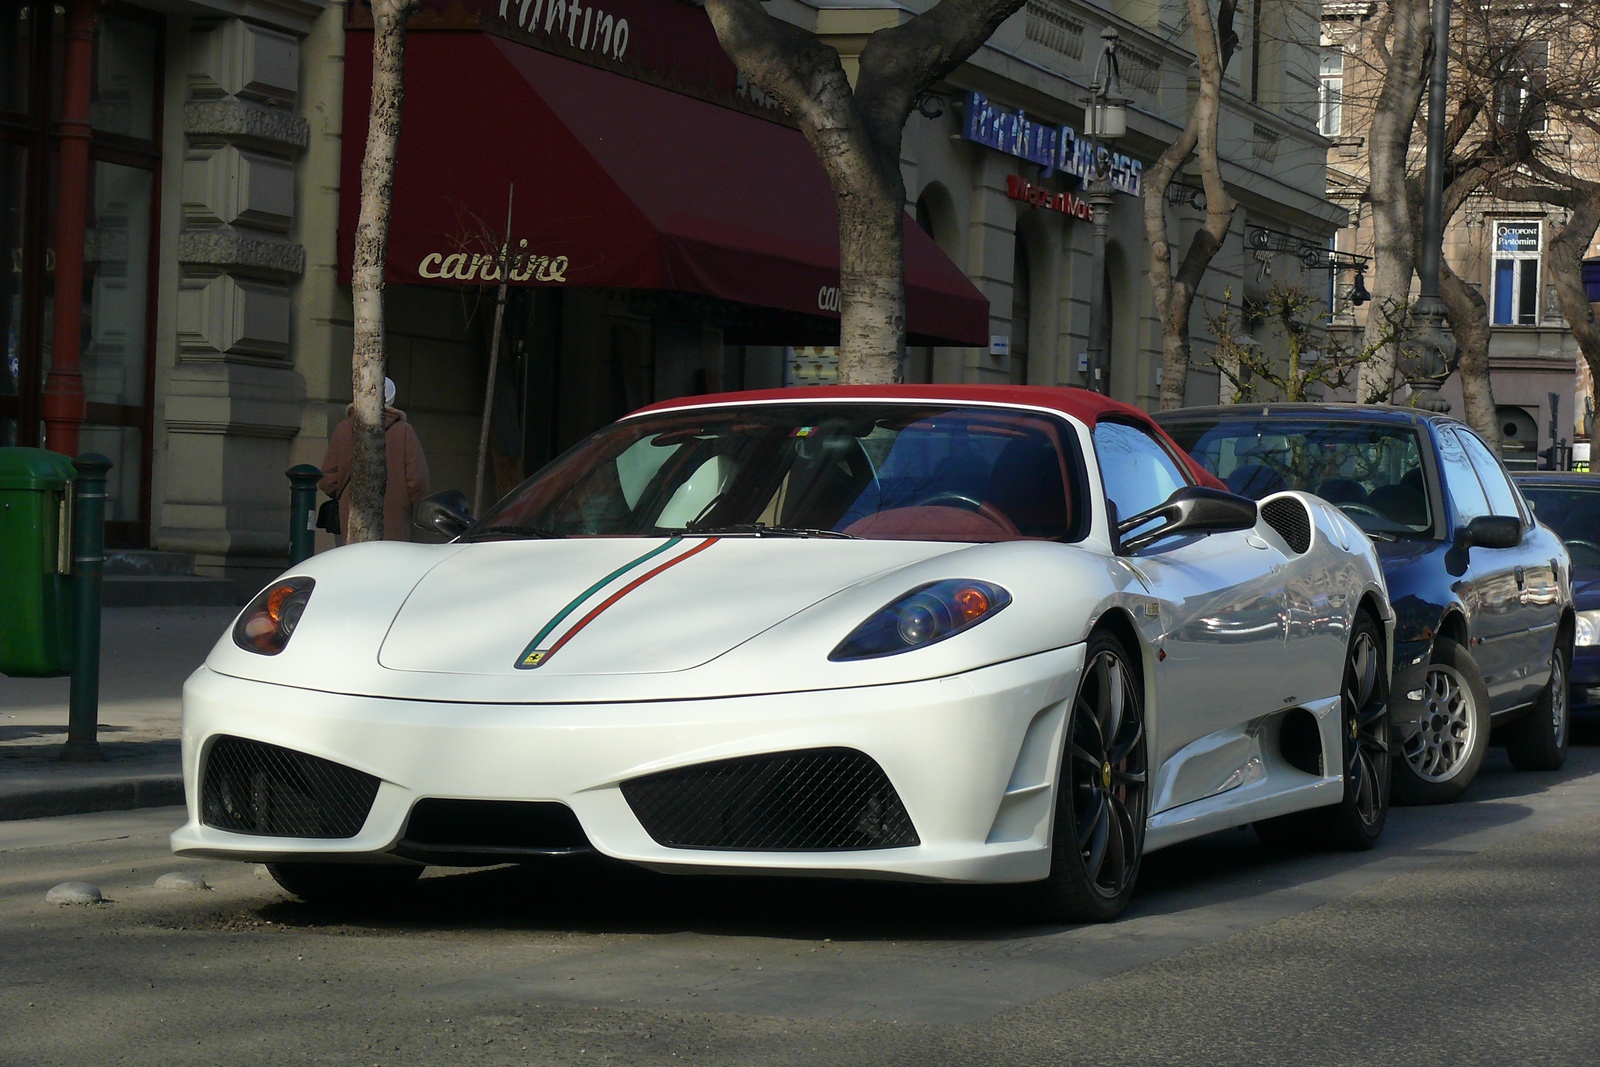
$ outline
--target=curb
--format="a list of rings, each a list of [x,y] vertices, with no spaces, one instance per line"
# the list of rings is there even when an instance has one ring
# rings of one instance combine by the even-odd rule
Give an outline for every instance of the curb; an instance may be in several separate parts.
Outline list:
[[[185,800],[181,773],[124,779],[113,782],[86,783],[69,787],[36,790],[21,794],[0,797],[0,821],[9,821],[132,809],[183,805]]]

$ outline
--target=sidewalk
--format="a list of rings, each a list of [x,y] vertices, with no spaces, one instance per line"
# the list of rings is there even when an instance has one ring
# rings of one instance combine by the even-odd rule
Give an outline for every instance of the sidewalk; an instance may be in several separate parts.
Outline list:
[[[99,763],[63,763],[57,758],[68,731],[69,678],[30,679],[0,676],[0,821],[182,803],[180,740],[182,683],[202,661],[237,613],[237,607],[128,607],[103,610],[98,740],[107,760]]]

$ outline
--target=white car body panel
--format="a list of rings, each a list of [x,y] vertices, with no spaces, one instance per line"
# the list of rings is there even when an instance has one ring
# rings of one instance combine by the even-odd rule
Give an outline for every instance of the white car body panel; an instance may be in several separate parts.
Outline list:
[[[1151,779],[1147,851],[1222,828],[1337,801],[1342,787],[1337,759],[1324,776],[1295,770],[1276,752],[1277,729],[1289,711],[1312,714],[1327,752],[1341,751],[1339,693],[1350,623],[1365,597],[1390,638],[1394,621],[1372,545],[1341,514],[1300,493],[1314,524],[1309,549],[1296,554],[1264,519],[1252,530],[1165,541],[1127,556],[1115,555],[1098,477],[1086,485],[1092,527],[1080,542],[1010,541],[990,544],[748,537],[578,538],[437,545],[379,542],[325,552],[290,571],[318,582],[293,639],[274,657],[244,650],[226,633],[184,689],[184,765],[189,820],[171,839],[177,853],[260,860],[331,858],[389,862],[418,798],[554,801],[569,806],[598,852],[659,869],[707,868],[962,881],[1021,882],[1045,877],[1067,706],[1077,690],[1087,636],[1112,612],[1138,633]],[[904,804],[919,844],[859,851],[757,852],[666,847],[648,834],[618,787],[637,776],[728,758],[832,747],[854,748],[878,763]],[[332,761],[380,779],[376,801],[355,837],[312,840],[227,832],[203,821],[199,789],[208,747],[221,735],[242,737]],[[946,578],[986,581],[1010,591],[1012,602],[968,631],[925,647],[873,659],[834,663],[828,655],[865,618],[912,588]],[[573,603],[547,643],[616,593],[623,596],[535,670],[518,666],[535,635]],[[1085,457],[1095,454],[1088,427],[1070,420]],[[648,563],[603,582],[607,575],[660,548]],[[683,558],[627,592],[645,569]]]

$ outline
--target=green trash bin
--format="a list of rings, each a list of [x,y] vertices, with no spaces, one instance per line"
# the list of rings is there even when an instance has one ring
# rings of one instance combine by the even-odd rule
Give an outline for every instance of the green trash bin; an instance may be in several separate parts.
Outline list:
[[[69,515],[74,466],[68,457],[42,449],[0,446],[0,673],[16,676],[54,676],[71,674],[73,663],[73,596],[70,576],[72,557]]]

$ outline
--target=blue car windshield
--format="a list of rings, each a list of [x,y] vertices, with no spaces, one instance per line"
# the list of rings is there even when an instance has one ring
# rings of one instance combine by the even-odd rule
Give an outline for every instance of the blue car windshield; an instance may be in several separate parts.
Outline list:
[[[1257,499],[1288,489],[1310,491],[1336,505],[1367,533],[1407,537],[1432,531],[1434,510],[1426,488],[1417,429],[1411,426],[1370,422],[1275,417],[1254,419],[1233,417],[1214,420],[1164,421],[1163,428],[1202,465],[1235,492]]]
[[[668,411],[631,418],[600,430],[511,492],[465,534],[467,540],[552,536],[657,536],[689,533],[983,542],[1022,539],[1079,539],[1087,516],[1078,499],[1084,472],[1073,429],[1065,420],[1025,411],[919,403],[811,402]]]

